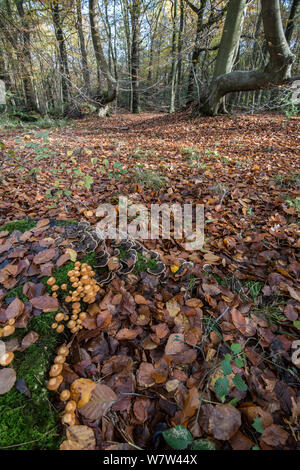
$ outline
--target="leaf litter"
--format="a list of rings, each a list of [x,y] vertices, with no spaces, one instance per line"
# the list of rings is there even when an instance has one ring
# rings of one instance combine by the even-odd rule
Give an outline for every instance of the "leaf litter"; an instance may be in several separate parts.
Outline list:
[[[181,449],[180,436],[187,436],[186,446],[223,449],[298,449],[300,437],[299,363],[297,353],[300,324],[299,255],[299,212],[300,178],[296,155],[299,144],[297,133],[299,118],[288,121],[279,115],[262,115],[191,119],[184,113],[169,116],[149,115],[109,117],[105,123],[95,119],[79,121],[71,129],[51,130],[45,136],[50,152],[37,160],[27,143],[43,145],[35,132],[16,135],[16,131],[1,135],[4,146],[1,163],[0,242],[0,324],[3,332],[7,326],[16,330],[3,338],[8,350],[23,351],[39,342],[39,335],[32,330],[21,338],[22,329],[30,326],[30,319],[69,308],[62,296],[52,297],[45,280],[84,256],[76,252],[66,230],[69,222],[86,220],[92,225],[97,222],[96,209],[100,203],[116,203],[120,193],[135,203],[192,203],[205,205],[205,242],[202,250],[191,252],[184,250],[183,241],[172,240],[144,241],[144,247],[158,252],[167,270],[166,282],[161,283],[157,276],[139,269],[117,277],[101,288],[94,303],[89,306],[83,329],[71,336],[65,331],[59,338],[71,349],[63,366],[63,381],[58,390],[74,390],[77,405],[75,424],[64,426],[65,439],[61,449],[108,449],[134,446],[143,449],[162,449],[172,442]],[[13,361],[0,369],[1,398],[15,386],[30,398],[30,391],[23,378],[16,375]],[[51,392],[53,402],[61,414],[63,407],[57,392]],[[108,268],[114,272],[122,262],[111,256]],[[151,150],[141,165],[137,149]],[[77,381],[83,381],[81,391],[75,393]],[[167,429],[178,430],[169,436]],[[15,226],[8,223],[20,219]]]

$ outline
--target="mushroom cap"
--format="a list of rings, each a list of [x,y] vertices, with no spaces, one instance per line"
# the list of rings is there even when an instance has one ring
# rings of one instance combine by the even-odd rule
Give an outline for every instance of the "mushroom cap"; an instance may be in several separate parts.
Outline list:
[[[57,355],[54,360],[54,363],[57,364],[63,364],[65,362],[66,358],[66,356],[62,355]]]
[[[67,327],[71,329],[75,327],[75,321],[73,320],[69,320],[67,324]]]
[[[64,314],[61,312],[60,312],[55,315],[55,319],[57,322],[61,322],[64,318]]]
[[[63,324],[60,324],[56,329],[56,330],[58,333],[62,333],[63,332],[65,328]]]
[[[70,412],[74,412],[76,410],[77,406],[76,401],[72,400],[68,401],[68,402],[65,407],[65,411],[66,413]]]
[[[13,361],[14,357],[14,353],[12,352],[5,352],[0,358],[0,365],[2,366],[6,366],[10,364]]]
[[[62,422],[64,424],[68,424],[66,425],[73,426],[75,424],[76,420],[75,414],[73,413],[67,413],[63,415]]]
[[[60,346],[57,351],[57,354],[60,355],[67,356],[69,353],[69,349],[65,346]]]
[[[60,399],[61,401],[65,401],[69,400],[70,396],[71,395],[69,390],[65,389],[67,390],[62,391],[60,394]]]
[[[47,385],[48,390],[57,390],[63,381],[63,379],[62,375],[58,375],[58,376],[50,378]]]
[[[47,281],[47,285],[50,285],[51,286],[55,284],[56,280],[54,277],[49,277],[49,279]]]
[[[7,325],[3,327],[2,333],[3,337],[6,337],[12,335],[15,331],[15,327],[11,325]]]
[[[51,366],[50,371],[49,373],[50,377],[56,377],[60,375],[62,371],[63,366],[60,364],[59,364],[56,363]]]

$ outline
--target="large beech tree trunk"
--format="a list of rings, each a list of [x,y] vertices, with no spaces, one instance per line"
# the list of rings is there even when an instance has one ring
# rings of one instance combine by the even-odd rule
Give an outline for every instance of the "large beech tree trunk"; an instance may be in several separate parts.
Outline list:
[[[207,93],[203,94],[199,107],[200,113],[208,115],[216,115],[219,110],[220,103],[223,97],[230,92],[245,91],[273,88],[282,84],[290,78],[291,74],[291,68],[294,61],[295,57],[291,52],[288,45],[283,28],[280,10],[280,4],[279,0],[261,0],[264,31],[269,53],[269,61],[265,67],[259,70],[247,71],[235,71],[214,77]]]

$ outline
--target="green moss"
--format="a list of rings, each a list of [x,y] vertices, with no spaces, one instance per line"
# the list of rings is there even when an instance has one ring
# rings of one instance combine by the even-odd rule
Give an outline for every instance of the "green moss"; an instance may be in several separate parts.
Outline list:
[[[21,339],[30,331],[36,331],[39,335],[38,341],[23,352],[16,352],[13,364],[17,374],[17,379],[24,379],[30,394],[30,398],[18,391],[15,387],[6,394],[0,396],[0,449],[8,448],[21,450],[58,449],[63,439],[59,413],[52,403],[53,393],[48,391],[47,386],[48,374],[53,358],[56,347],[68,338],[68,332],[59,334],[51,328],[56,313],[43,313],[39,316],[33,318],[25,329],[17,329],[14,335],[3,341],[7,341],[15,337]],[[74,268],[74,262],[69,262],[55,271],[54,276],[59,285],[66,283],[71,288],[68,276],[68,271]],[[7,292],[6,299],[17,297],[24,301],[28,299],[22,294],[23,286],[19,285]],[[81,261],[94,266],[96,259],[95,252],[82,257]],[[43,277],[42,282],[46,285],[48,277]],[[48,285],[47,290],[52,291]]]
[[[23,233],[35,227],[37,222],[33,220],[15,220],[17,221],[8,222],[0,227],[0,231],[2,231],[6,230],[11,234],[13,231],[18,230],[22,232]]]
[[[16,337],[24,336],[30,331],[35,331],[40,335],[37,343],[32,345],[25,352],[16,352],[13,364],[17,374],[17,379],[24,379],[31,394],[30,399],[14,387],[9,393],[0,396],[0,448],[9,448],[21,450],[46,449],[57,449],[62,439],[62,433],[59,422],[59,414],[50,401],[50,393],[46,387],[49,370],[55,347],[63,340],[51,327],[55,313],[42,313],[39,317],[35,317],[27,328],[22,330],[17,330]]]
[[[11,289],[6,293],[5,300],[9,299],[13,299],[16,297],[17,297],[24,302],[28,302],[28,298],[23,294],[23,284],[22,286],[21,284],[16,287]]]
[[[146,272],[147,269],[155,269],[157,265],[157,260],[150,259],[142,255],[138,252],[137,253],[137,259],[134,272],[135,271],[136,273],[145,272]]]

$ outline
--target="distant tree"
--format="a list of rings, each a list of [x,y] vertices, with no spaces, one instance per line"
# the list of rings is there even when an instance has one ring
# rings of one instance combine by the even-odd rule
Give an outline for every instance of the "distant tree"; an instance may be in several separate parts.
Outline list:
[[[234,71],[218,75],[215,74],[206,92],[202,95],[199,107],[200,112],[209,115],[215,115],[218,113],[221,101],[224,96],[230,92],[254,90],[272,88],[282,84],[291,78],[291,67],[296,57],[291,52],[285,36],[281,16],[279,0],[261,0],[262,16],[265,36],[269,54],[269,60],[266,66],[258,70],[244,71]],[[227,65],[225,63],[228,59],[228,70],[230,66],[236,45],[235,39],[240,35],[240,29],[238,21],[234,28],[228,30],[224,27],[221,43],[226,35],[231,45],[225,58],[220,59],[221,67],[217,69],[222,71]],[[243,18],[244,0],[230,0],[230,3],[234,4],[236,15],[241,23]],[[230,21],[234,21],[231,17]]]

